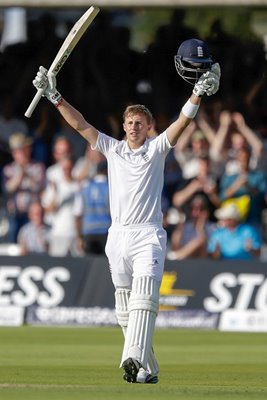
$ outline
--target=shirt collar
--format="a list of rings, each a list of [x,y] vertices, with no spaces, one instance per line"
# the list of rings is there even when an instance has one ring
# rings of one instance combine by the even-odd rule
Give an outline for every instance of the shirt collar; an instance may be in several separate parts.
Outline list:
[[[126,141],[125,145],[125,149],[124,153],[127,154],[134,154],[138,155],[144,152],[146,152],[147,148],[147,139],[146,139],[143,145],[136,151],[132,151],[132,150],[129,146],[128,141]]]

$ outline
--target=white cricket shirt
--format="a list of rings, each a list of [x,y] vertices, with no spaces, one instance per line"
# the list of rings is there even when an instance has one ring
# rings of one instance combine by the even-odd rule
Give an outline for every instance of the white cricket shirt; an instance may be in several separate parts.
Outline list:
[[[109,194],[110,200],[110,211],[113,224],[127,225],[153,223],[154,224],[162,224],[161,197],[164,179],[164,167],[165,159],[169,151],[172,147],[165,132],[160,135],[146,140],[143,146],[133,152],[128,145],[127,141],[119,141],[100,132],[94,149],[100,151],[106,156],[108,163]]]

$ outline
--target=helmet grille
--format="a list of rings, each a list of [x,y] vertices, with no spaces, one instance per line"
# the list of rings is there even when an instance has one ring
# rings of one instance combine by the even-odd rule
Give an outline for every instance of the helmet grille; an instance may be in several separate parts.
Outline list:
[[[175,66],[177,72],[184,80],[193,85],[197,82],[201,75],[210,70],[211,66],[211,62],[200,63],[202,62],[192,62],[186,61],[181,59],[181,56],[176,55],[174,58]]]

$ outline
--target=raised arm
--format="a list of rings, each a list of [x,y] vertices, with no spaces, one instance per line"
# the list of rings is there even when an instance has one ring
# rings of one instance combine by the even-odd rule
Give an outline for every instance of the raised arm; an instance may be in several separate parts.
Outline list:
[[[81,113],[68,103],[56,89],[56,77],[52,74],[48,75],[46,69],[41,66],[33,82],[33,84],[37,89],[45,87],[44,95],[58,110],[67,123],[89,142],[93,146],[95,146],[97,140],[98,134],[98,130],[86,121]]]
[[[82,114],[65,100],[63,98],[62,101],[58,106],[58,110],[62,116],[72,128],[76,130],[80,135],[94,147],[96,143],[98,135],[98,130],[86,121]]]
[[[173,147],[176,144],[178,139],[183,132],[190,123],[195,117],[198,111],[201,102],[201,98],[205,93],[209,96],[214,94],[218,91],[219,87],[220,77],[221,73],[219,64],[215,63],[209,71],[208,71],[201,76],[198,80],[194,86],[192,95],[183,107],[179,116],[167,129],[167,135],[170,143]]]
[[[190,123],[196,114],[198,110],[201,100],[201,98],[193,94],[192,94],[190,98],[186,104],[184,106],[179,116],[167,129],[167,135],[170,143],[174,146],[177,142],[178,139]],[[188,106],[189,110],[188,114],[186,115],[184,114],[186,105]]]
[[[232,118],[236,125],[238,130],[243,136],[247,142],[251,147],[254,155],[255,154],[259,159],[262,155],[263,147],[263,143],[262,141],[255,133],[246,123],[244,118],[242,114],[238,112],[234,112],[232,115]]]
[[[225,110],[220,113],[219,122],[219,128],[217,132],[214,140],[211,146],[211,154],[214,160],[218,160],[218,161],[222,159],[222,156],[225,149],[225,143],[231,122],[231,115],[229,111]]]
[[[216,136],[216,132],[208,122],[207,118],[205,117],[203,112],[201,113],[199,113],[197,119],[197,124],[205,136],[210,146],[213,142]]]

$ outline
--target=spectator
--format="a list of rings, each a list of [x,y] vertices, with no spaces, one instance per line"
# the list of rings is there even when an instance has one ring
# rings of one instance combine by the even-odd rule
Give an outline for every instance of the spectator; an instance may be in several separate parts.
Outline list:
[[[172,234],[170,241],[171,249],[166,258],[174,260],[174,259],[179,260],[189,258],[200,258],[207,257],[207,243],[212,231],[214,230],[215,224],[210,221],[210,214],[208,204],[206,198],[201,195],[196,195],[190,203],[190,214],[186,221],[177,225]]]
[[[74,205],[74,214],[76,217],[78,235],[81,239],[82,248],[85,254],[105,254],[105,248],[108,230],[111,224],[111,219],[109,205],[109,195],[107,175],[107,161],[101,161],[97,166],[97,172],[94,178],[85,182],[82,188],[77,194]]]
[[[72,155],[72,151],[71,144],[67,138],[63,137],[57,137],[53,145],[53,153],[54,163],[46,169],[46,186],[44,191],[42,195],[42,204],[46,211],[45,214],[45,222],[50,225],[53,223],[54,214],[50,206],[53,201],[54,195],[54,189],[57,185],[59,183],[64,179],[64,175],[60,161],[61,160]]]
[[[258,166],[262,157],[263,147],[263,142],[256,134],[246,123],[242,114],[237,112],[231,113],[228,111],[222,111],[220,115],[220,125],[212,145],[212,154],[223,161],[225,165],[225,173],[229,175],[239,172],[239,163],[236,158],[237,154],[239,150],[248,148],[251,152],[250,163],[250,168],[255,170]],[[227,138],[230,131],[230,148],[227,147]]]
[[[247,199],[247,210],[243,210],[245,220],[260,229],[261,223],[261,218],[262,210],[266,203],[267,181],[266,173],[260,169],[251,170],[249,166],[250,158],[250,154],[249,150],[245,148],[238,151],[237,156],[238,166],[239,172],[231,175],[225,174],[222,176],[219,187],[220,191],[220,197],[222,201],[233,201],[239,203],[235,200],[244,201]]]
[[[44,212],[43,208],[38,201],[31,203],[28,213],[29,222],[22,226],[20,230],[19,230],[17,243],[20,245],[20,249],[21,255],[34,254],[34,253],[43,254],[47,254],[48,248],[48,238],[49,230],[48,226],[44,222]]]
[[[3,170],[3,189],[7,202],[7,206],[10,217],[10,240],[15,243],[17,239],[17,234],[22,225],[28,222],[28,210],[31,203],[36,200],[40,200],[40,195],[45,185],[45,166],[41,163],[34,161],[31,156],[32,146],[32,139],[26,136],[22,133],[16,133],[11,136],[9,143],[12,155],[13,161],[5,166]]]
[[[85,147],[84,140],[78,135],[75,132],[66,122],[61,116],[59,119],[59,123],[60,125],[56,135],[56,142],[58,138],[66,138],[67,141],[70,142],[71,147],[73,156],[76,161],[78,158],[83,156]],[[62,142],[61,145],[62,147]]]
[[[209,137],[212,138],[209,150],[209,154],[213,162],[213,167],[217,177],[219,178],[224,173],[225,169],[225,156],[221,153],[226,152],[224,147],[227,134],[228,134],[229,128],[231,121],[231,117],[229,112],[220,110],[221,105],[217,106],[217,108],[215,103],[212,109],[213,113],[204,113],[202,112],[198,118],[198,124],[205,133],[209,132]],[[209,115],[209,118],[206,116]],[[219,124],[217,129],[218,122]]]
[[[184,187],[176,192],[173,197],[173,205],[179,210],[183,210],[186,215],[188,215],[188,211],[187,206],[192,199],[194,195],[201,194],[206,198],[211,215],[213,215],[214,210],[220,205],[220,200],[218,194],[218,186],[216,180],[212,175],[209,168],[210,164],[210,160],[208,156],[205,156],[198,159],[198,168],[197,176],[192,179],[187,181]]]
[[[74,176],[79,182],[86,181],[94,177],[96,173],[98,163],[105,160],[105,158],[102,153],[101,153],[97,151],[93,151],[90,146],[86,146],[86,148],[84,156],[79,158],[78,159],[75,163],[73,171]]]
[[[68,255],[77,256],[75,219],[73,213],[73,206],[75,194],[79,188],[79,184],[73,177],[72,172],[74,163],[72,158],[70,156],[66,156],[59,161],[59,166],[62,170],[63,176],[61,180],[50,183],[49,188],[50,193],[46,196],[50,199],[50,202],[46,204],[45,212],[53,212],[53,219],[51,224],[51,228],[49,240],[49,247],[48,251],[50,256],[66,256]]]
[[[261,251],[261,240],[256,229],[252,225],[246,224],[241,222],[241,217],[237,207],[233,204],[216,209],[215,215],[218,220],[218,227],[211,235],[208,244],[208,254],[214,259],[249,259],[259,258]]]
[[[72,154],[72,149],[71,144],[69,140],[63,136],[59,136],[61,137],[57,137],[53,145],[53,155],[54,163],[46,169],[46,176],[47,182],[53,182],[53,183],[61,180],[63,176],[64,175],[61,167],[60,160],[66,157],[67,156],[71,156]]]
[[[196,177],[198,173],[198,158],[209,154],[209,148],[210,144],[204,133],[200,130],[196,129],[196,125],[193,121],[184,131],[179,138],[175,147],[175,156],[182,170],[182,174],[184,179],[191,179]]]

